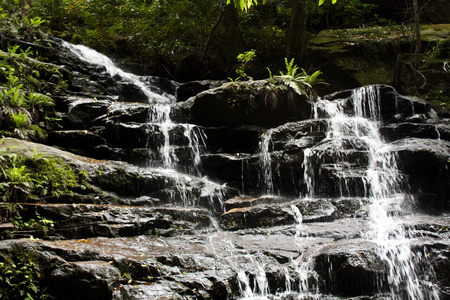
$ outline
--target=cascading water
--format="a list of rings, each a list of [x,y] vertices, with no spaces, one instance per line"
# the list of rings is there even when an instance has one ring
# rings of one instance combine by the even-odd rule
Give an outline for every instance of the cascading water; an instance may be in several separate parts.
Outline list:
[[[76,45],[63,41],[63,46],[67,48],[82,60],[95,65],[103,66],[111,77],[118,76],[123,80],[136,86],[145,94],[150,105],[148,117],[148,125],[158,127],[164,140],[158,148],[159,152],[159,157],[149,163],[152,166],[160,166],[164,168],[174,169],[178,169],[178,163],[179,159],[176,152],[176,146],[172,142],[173,138],[170,132],[175,129],[182,129],[184,138],[188,141],[183,144],[190,152],[191,160],[187,160],[193,163],[186,167],[189,172],[198,175],[200,164],[200,150],[205,144],[206,136],[199,127],[188,124],[175,123],[170,116],[172,107],[176,101],[175,96],[165,93],[161,94],[153,92],[145,82],[145,77],[126,72],[116,66],[112,60],[106,56],[90,48],[83,45]],[[158,162],[162,160],[162,165]],[[155,157],[153,154],[149,157]]]
[[[376,243],[379,250],[379,256],[386,263],[388,271],[388,286],[392,299],[438,299],[438,295],[433,285],[428,281],[420,279],[417,273],[415,255],[411,249],[409,243],[408,234],[405,230],[403,225],[397,217],[403,213],[403,207],[410,198],[400,189],[402,176],[398,170],[395,153],[391,151],[390,146],[383,141],[379,133],[379,129],[381,117],[378,90],[372,86],[357,89],[350,99],[328,101],[318,99],[314,106],[315,118],[327,118],[329,124],[326,138],[318,146],[305,150],[305,177],[308,189],[308,197],[315,197],[316,189],[315,170],[311,168],[315,161],[321,161],[322,156],[331,154],[336,160],[337,164],[333,166],[334,172],[338,173],[341,196],[350,196],[355,192],[349,188],[352,183],[347,169],[345,165],[351,158],[345,153],[350,144],[353,149],[366,149],[368,162],[365,171],[358,168],[357,172],[361,174],[363,188],[362,195],[368,197],[370,202],[369,210],[370,230],[364,234],[365,238]],[[323,144],[328,144],[324,149]]]
[[[270,154],[272,141],[271,139],[272,133],[272,129],[268,129],[264,134],[259,144],[260,157],[261,163],[261,171],[259,180],[261,187],[265,188],[265,192],[269,195],[274,194],[274,189],[272,169],[272,160]]]
[[[319,99],[314,102],[314,120],[299,121],[300,126],[288,132],[304,142],[289,145],[289,151],[280,150],[278,129],[270,129],[261,137],[259,157],[253,154],[229,155],[222,152],[220,157],[247,158],[241,160],[241,195],[245,192],[244,174],[256,175],[251,172],[260,167],[259,177],[253,177],[248,190],[252,193],[256,184],[261,194],[280,193],[279,197],[262,197],[253,194],[255,203],[227,208],[227,213],[242,213],[242,218],[231,219],[230,224],[216,218],[232,201],[224,204],[222,199],[236,200],[237,191],[226,195],[221,185],[207,179],[199,168],[206,137],[201,128],[194,125],[178,123],[170,117],[175,100],[172,95],[158,94],[148,88],[145,79],[117,69],[109,59],[86,47],[67,44],[68,48],[85,60],[103,65],[110,75],[139,87],[149,99],[148,109],[147,132],[155,136],[147,144],[151,159],[144,167],[152,167],[165,178],[170,178],[170,188],[163,190],[168,199],[178,199],[176,205],[183,206],[183,213],[193,208],[214,211],[210,216],[214,227],[183,236],[186,242],[178,253],[169,249],[167,259],[157,252],[154,264],[157,271],[160,262],[174,263],[170,266],[172,283],[185,280],[183,267],[192,264],[195,271],[187,274],[196,279],[204,271],[205,296],[215,288],[231,299],[341,299],[339,292],[330,291],[322,281],[333,279],[331,266],[327,271],[317,268],[318,264],[333,266],[332,255],[345,253],[351,260],[351,250],[338,248],[348,240],[362,241],[363,255],[371,251],[374,244],[386,272],[377,269],[370,274],[383,274],[372,285],[380,290],[363,290],[341,296],[382,297],[387,296],[391,299],[438,299],[431,268],[421,275],[417,261],[427,259],[427,253],[418,253],[410,244],[412,234],[401,221],[411,197],[402,190],[403,179],[397,165],[397,158],[390,145],[383,141],[380,135],[381,110],[377,87],[358,88],[350,98],[331,101]],[[331,203],[344,198],[356,199],[361,205],[355,209],[362,214],[358,220],[335,213],[313,220],[314,204]],[[280,183],[298,169],[303,181],[293,184],[293,193],[286,197]],[[197,251],[208,254],[206,261],[212,261],[213,268],[196,262]],[[220,208],[200,202],[199,198],[220,200]],[[286,168],[283,159],[293,153],[296,159]],[[310,210],[302,209],[301,202],[312,203]],[[139,247],[139,255],[153,247]],[[151,244],[151,239],[143,237],[142,242]],[[181,236],[176,236],[171,240],[175,245]],[[271,224],[272,215],[280,222]],[[249,227],[246,222],[254,222],[255,227]],[[320,128],[316,136],[312,128]],[[192,181],[202,181],[194,187]],[[300,198],[296,196],[306,186]],[[195,290],[202,287],[197,282]],[[206,247],[200,250],[205,240]],[[303,169],[299,166],[303,158]],[[160,247],[157,251],[167,251]]]

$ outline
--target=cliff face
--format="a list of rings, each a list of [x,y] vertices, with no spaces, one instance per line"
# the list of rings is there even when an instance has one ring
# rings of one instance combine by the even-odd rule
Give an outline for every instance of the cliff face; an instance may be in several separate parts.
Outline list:
[[[2,174],[2,217],[13,217],[14,224],[2,224],[0,247],[2,261],[19,258],[30,252],[37,267],[36,281],[57,299],[209,299],[250,299],[260,297],[283,299],[302,297],[401,299],[409,297],[445,299],[449,297],[449,230],[450,193],[449,180],[450,134],[448,120],[439,116],[427,101],[400,94],[389,85],[371,85],[329,94],[319,99],[298,96],[288,89],[277,89],[267,80],[234,83],[210,82],[177,83],[163,78],[133,75],[116,69],[109,62],[99,65],[105,57],[81,47],[75,48],[96,58],[89,64],[67,46],[60,45],[47,52],[50,60],[67,74],[66,91],[54,99],[60,127],[49,128],[45,144],[5,137],[0,145]],[[41,175],[49,176],[42,167],[50,164],[58,176],[46,181]],[[348,46],[337,43],[344,53]],[[338,66],[351,68],[349,63]],[[337,57],[338,51],[328,53]]]

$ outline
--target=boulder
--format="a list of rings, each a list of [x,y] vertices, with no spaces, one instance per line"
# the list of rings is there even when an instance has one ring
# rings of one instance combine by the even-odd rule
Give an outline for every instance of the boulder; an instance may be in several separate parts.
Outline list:
[[[177,102],[181,102],[185,101],[191,97],[195,96],[201,92],[218,87],[227,82],[225,81],[203,80],[201,81],[194,81],[183,83],[180,84],[177,88],[175,94],[177,101]]]
[[[393,143],[393,150],[397,152],[399,162],[398,166],[401,171],[406,174],[408,183],[416,197],[419,205],[423,209],[432,213],[437,213],[450,210],[450,183],[450,142],[441,140],[424,139],[414,138],[406,138]]]
[[[184,102],[183,106],[190,118],[192,123],[204,126],[235,126],[248,125],[267,126],[271,127],[283,124],[288,121],[308,119],[311,115],[311,107],[307,97],[301,97],[289,90],[270,90],[265,87],[266,81],[251,81],[225,84],[216,88],[204,91]]]

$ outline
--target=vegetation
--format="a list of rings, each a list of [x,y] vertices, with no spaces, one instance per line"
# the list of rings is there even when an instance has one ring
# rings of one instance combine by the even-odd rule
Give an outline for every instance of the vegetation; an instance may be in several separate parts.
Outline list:
[[[47,219],[39,214],[37,210],[33,214],[28,213],[26,219],[22,219],[21,212],[23,208],[23,204],[28,202],[41,203],[48,201],[55,201],[64,194],[68,194],[76,192],[89,190],[89,185],[86,180],[86,173],[76,171],[69,165],[58,158],[46,156],[37,152],[36,150],[28,155],[24,155],[12,153],[7,149],[2,148],[0,152],[0,198],[1,202],[8,203],[8,208],[0,218],[4,221],[12,221],[16,229],[21,230],[34,230],[45,236],[51,231],[54,225],[52,220]]]
[[[60,67],[38,61],[39,54],[30,50],[30,46],[23,50],[18,44],[7,43],[6,51],[0,51],[0,114],[3,120],[0,124],[0,131],[3,135],[26,139],[42,140],[45,136],[45,130],[55,126],[54,101],[51,96],[56,95],[62,91],[67,85]],[[21,18],[10,18],[11,14],[0,7],[0,23],[6,27],[2,27],[2,33],[5,38],[29,40],[35,42],[39,40],[40,34],[38,27],[45,22],[38,17],[32,18],[25,16]]]
[[[272,72],[268,69],[270,75],[270,79],[269,83],[272,88],[279,88],[284,89],[285,87],[289,87],[293,89],[295,93],[300,95],[313,96],[314,93],[313,86],[318,83],[324,83],[322,79],[317,78],[323,73],[320,70],[316,71],[311,75],[308,75],[306,71],[302,69],[302,73],[298,72],[299,67],[294,63],[294,59],[289,60],[285,58],[286,73],[280,72],[280,75],[276,76],[272,76]]]
[[[160,0],[150,1],[128,0],[115,1],[103,0],[96,1],[80,0],[38,0],[34,1],[14,0],[5,0],[3,7],[10,17],[16,17],[16,24],[29,24],[19,32],[32,32],[37,27],[48,31],[52,34],[77,43],[83,43],[114,56],[118,56],[143,64],[147,71],[168,76],[176,76],[175,65],[187,56],[204,68],[214,63],[216,67],[220,67],[222,37],[224,33],[223,23],[231,21],[232,16],[223,13],[227,3],[232,2],[240,8],[236,15],[238,19],[236,23],[241,25],[236,34],[242,34],[248,49],[255,49],[264,65],[274,67],[271,63],[282,60],[286,55],[287,38],[293,10],[292,1],[284,0],[271,0],[261,1],[247,0],[219,1],[164,1]],[[333,6],[330,1],[319,7],[317,1],[309,1],[307,30],[312,33],[330,26],[335,26],[344,20],[346,26],[357,26],[373,24],[379,21],[373,13],[375,6],[363,4],[360,0],[340,0]],[[46,21],[37,18],[46,16]],[[39,35],[34,34],[34,39],[39,39]]]
[[[8,300],[25,299],[29,300],[36,299],[48,299],[49,297],[39,283],[41,275],[35,258],[31,252],[25,252],[21,253],[12,250],[5,253],[0,253],[0,291],[1,299]]]

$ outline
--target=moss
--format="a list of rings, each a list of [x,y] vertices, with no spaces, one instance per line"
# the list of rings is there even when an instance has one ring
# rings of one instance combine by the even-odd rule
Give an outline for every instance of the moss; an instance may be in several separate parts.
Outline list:
[[[1,149],[0,160],[0,167],[2,171],[0,178],[2,184],[0,188],[3,200],[8,202],[15,201],[22,202],[30,200],[41,202],[47,199],[55,198],[78,191],[89,190],[89,185],[86,179],[85,173],[79,172],[57,157],[46,156],[35,152],[29,156],[18,154],[11,154],[5,153],[6,149]],[[20,188],[22,197],[12,197],[12,193],[17,192],[14,190]],[[27,198],[22,196],[27,194]]]

